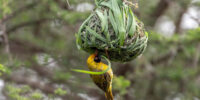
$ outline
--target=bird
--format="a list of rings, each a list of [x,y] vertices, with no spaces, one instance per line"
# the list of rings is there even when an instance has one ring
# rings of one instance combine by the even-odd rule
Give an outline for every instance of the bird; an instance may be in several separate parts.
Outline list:
[[[99,88],[105,92],[105,96],[107,99],[108,100],[113,100],[112,87],[113,72],[111,68],[108,71],[102,74],[98,75],[90,74],[91,77],[93,81]],[[94,71],[98,72],[103,71],[107,69],[108,69],[109,66],[105,64],[101,61],[101,56],[99,54],[95,53],[94,53],[90,55],[87,60],[87,64],[90,71]]]

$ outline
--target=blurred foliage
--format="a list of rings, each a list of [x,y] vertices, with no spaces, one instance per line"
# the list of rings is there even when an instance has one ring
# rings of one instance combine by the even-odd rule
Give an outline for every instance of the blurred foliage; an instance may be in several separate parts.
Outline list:
[[[10,84],[6,86],[6,89],[8,93],[8,97],[9,96],[11,100],[31,100],[33,99],[29,99],[29,97],[22,95],[25,94],[31,90],[29,86],[16,87]]]
[[[60,71],[56,71],[54,74],[54,78],[53,76],[54,80],[66,81],[71,77],[71,73],[62,72]]]
[[[66,94],[67,92],[64,90],[60,88],[59,88],[55,90],[54,93],[61,96]]]
[[[0,89],[7,100],[53,100],[56,98],[64,100],[68,97],[68,100],[83,100],[93,98],[104,100],[104,96],[103,92],[97,89],[88,75],[71,72],[70,69],[87,69],[86,60],[89,54],[77,49],[74,36],[84,19],[88,17],[93,8],[90,11],[82,12],[76,10],[81,5],[88,4],[95,5],[93,0],[69,0],[71,9],[66,5],[66,0],[19,0],[15,1],[11,0],[0,0],[0,64],[1,82],[5,82]],[[138,18],[143,21],[149,34],[149,39],[147,48],[143,55],[132,61],[124,64],[113,62],[112,66],[115,76],[113,83],[113,92],[117,100],[200,100],[200,51],[200,28],[188,30],[181,30],[184,32],[174,34],[171,36],[165,36],[161,33],[157,33],[153,26],[160,17],[165,16],[169,17],[173,23],[177,23],[178,16],[182,13],[180,9],[187,9],[187,7],[195,7],[200,10],[199,1],[190,5],[191,0],[139,0],[139,9],[133,9]],[[159,13],[157,17],[156,14],[162,9],[158,9],[161,1],[174,1],[160,7],[163,9],[167,5],[166,9]],[[5,37],[1,34],[6,34],[8,39],[8,44],[5,43]],[[5,50],[6,45],[10,50],[6,54]],[[86,5],[81,10],[90,6]],[[84,68],[76,66],[85,66]]]
[[[5,67],[4,66],[0,64],[0,70],[1,72],[5,72]],[[0,73],[0,77],[2,74],[3,73]]]
[[[31,98],[33,98],[35,100],[42,100],[42,94],[37,92],[35,92],[31,94]]]
[[[0,64],[0,76],[5,73],[9,74],[9,72],[8,67],[7,69],[4,65]]]
[[[122,76],[118,76],[120,77],[114,77],[113,80],[113,89],[119,92],[121,94],[119,95],[123,95],[122,96],[128,92],[127,89],[130,85],[131,84],[129,80],[124,79],[124,77]]]
[[[135,90],[136,92],[140,91],[142,92],[136,93],[137,98],[141,98],[146,99],[143,97],[147,97],[148,91],[152,92],[148,95],[152,98],[153,98],[152,95],[155,95],[154,99],[150,99],[151,100],[161,100],[163,97],[168,96],[169,100],[177,96],[179,92],[183,95],[184,99],[180,99],[183,100],[192,100],[193,97],[199,97],[200,93],[200,89],[199,80],[198,81],[200,69],[199,62],[195,67],[192,63],[195,57],[194,56],[200,51],[196,48],[198,47],[200,42],[199,33],[199,28],[193,30],[189,30],[188,33],[183,36],[175,35],[169,38],[170,37],[165,37],[156,33],[151,33],[150,38],[149,45],[150,45],[144,55],[145,57],[146,58],[137,59],[136,62],[142,60],[152,59],[151,62],[153,65],[146,64],[150,68],[144,68],[147,70],[141,69],[143,68],[136,67],[137,72],[135,76],[133,75],[135,79],[133,80],[137,83],[134,84]],[[141,94],[139,94],[143,92],[142,91],[146,91],[145,93]],[[152,55],[156,55],[154,57],[150,56]],[[159,51],[159,55],[157,55],[158,53]],[[147,63],[146,61],[143,62]],[[148,70],[150,71],[145,71]]]
[[[11,0],[1,0],[0,3],[1,4],[0,8],[1,14],[0,15],[0,19],[4,17],[6,15],[11,13],[11,8],[9,7],[9,3],[13,1]]]

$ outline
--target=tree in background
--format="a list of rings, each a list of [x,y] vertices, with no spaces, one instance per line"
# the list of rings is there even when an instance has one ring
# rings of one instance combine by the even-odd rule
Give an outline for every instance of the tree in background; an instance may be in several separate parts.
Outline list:
[[[98,91],[88,76],[76,73],[70,71],[71,68],[84,68],[77,66],[82,65],[87,69],[86,64],[86,57],[89,55],[81,51],[76,48],[75,35],[80,25],[89,15],[92,9],[94,9],[94,0],[69,0],[68,3],[64,0],[30,0],[26,1],[22,0],[15,1],[11,0],[0,0],[0,63],[6,67],[0,67],[0,71],[3,68],[0,82],[2,85],[0,88],[1,92],[0,97],[1,100],[59,100],[86,100],[91,99],[100,100],[104,100],[104,94]],[[200,56],[200,30],[199,26],[200,22],[199,14],[200,4],[198,0],[194,1],[190,0],[138,0],[139,8],[134,10],[137,15],[144,23],[149,33],[149,41],[147,49],[143,55],[128,63],[123,64],[117,63],[113,63],[113,70],[116,74],[113,80],[114,97],[118,100],[173,100],[177,98],[181,100],[200,100],[200,64],[199,60]],[[189,30],[183,27],[184,22],[191,22],[193,21],[197,27]],[[163,19],[167,18],[172,24],[168,25],[168,27],[164,27],[163,23]],[[167,30],[172,30],[172,36],[168,32],[163,36],[164,31],[158,31],[158,29],[162,29]],[[194,14],[190,14],[192,8],[192,11],[198,11]],[[192,23],[188,24],[192,27]],[[160,25],[162,27],[155,28]],[[191,19],[186,19],[187,16]]]

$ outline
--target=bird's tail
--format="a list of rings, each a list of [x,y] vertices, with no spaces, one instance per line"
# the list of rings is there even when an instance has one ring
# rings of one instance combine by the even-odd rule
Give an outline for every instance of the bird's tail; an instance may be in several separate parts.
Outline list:
[[[108,100],[114,100],[113,97],[111,86],[106,93],[105,94],[105,95],[107,99]]]

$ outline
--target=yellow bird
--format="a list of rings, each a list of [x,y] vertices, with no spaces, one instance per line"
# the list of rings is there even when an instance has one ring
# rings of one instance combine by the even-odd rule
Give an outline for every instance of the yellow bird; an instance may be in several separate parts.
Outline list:
[[[106,95],[107,100],[113,100],[112,89],[112,83],[113,73],[111,67],[106,73],[98,75],[92,75],[92,74],[90,75],[94,83],[101,89],[105,92],[105,97]],[[90,71],[94,71],[99,72],[97,71],[102,71],[106,70],[109,66],[107,65],[102,62],[101,63],[101,58],[96,52],[95,54],[91,54],[88,58],[87,61],[88,67]]]

